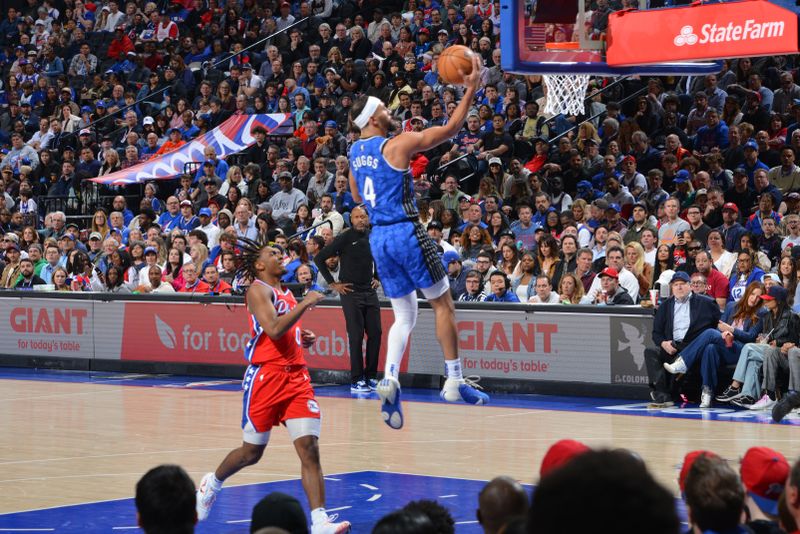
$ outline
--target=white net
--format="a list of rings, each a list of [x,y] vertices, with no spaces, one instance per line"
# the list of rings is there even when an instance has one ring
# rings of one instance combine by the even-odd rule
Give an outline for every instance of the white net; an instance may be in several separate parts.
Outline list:
[[[584,113],[584,102],[590,75],[558,74],[542,76],[547,90],[547,96],[545,108],[545,113],[556,115],[560,114],[571,115],[578,115]]]

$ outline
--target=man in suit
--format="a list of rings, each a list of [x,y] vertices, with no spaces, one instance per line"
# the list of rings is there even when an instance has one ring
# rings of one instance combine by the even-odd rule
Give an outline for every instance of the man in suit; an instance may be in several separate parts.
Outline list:
[[[684,272],[676,272],[670,282],[672,296],[659,306],[654,319],[652,337],[656,349],[645,349],[645,359],[647,366],[651,390],[650,396],[654,403],[665,405],[671,405],[676,392],[673,377],[665,371],[663,364],[677,358],[679,351],[705,330],[717,327],[721,314],[719,307],[713,299],[702,295],[692,294],[689,275]]]

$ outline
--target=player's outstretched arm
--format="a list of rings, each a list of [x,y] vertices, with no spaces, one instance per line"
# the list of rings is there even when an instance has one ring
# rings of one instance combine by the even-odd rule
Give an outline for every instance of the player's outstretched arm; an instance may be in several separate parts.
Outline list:
[[[473,62],[471,74],[467,75],[462,74],[466,91],[447,124],[443,126],[429,128],[420,132],[405,132],[387,142],[386,147],[384,151],[392,164],[399,163],[403,169],[407,164],[407,159],[403,163],[402,158],[409,158],[417,152],[423,152],[437,146],[445,141],[454,137],[461,129],[473,102],[473,98],[479,87],[482,64],[479,54],[473,54]]]
[[[324,294],[314,291],[309,292],[288,314],[279,316],[272,302],[272,289],[259,284],[251,286],[247,293],[248,308],[253,313],[266,334],[272,339],[279,339],[298,321],[305,312],[324,298]]]

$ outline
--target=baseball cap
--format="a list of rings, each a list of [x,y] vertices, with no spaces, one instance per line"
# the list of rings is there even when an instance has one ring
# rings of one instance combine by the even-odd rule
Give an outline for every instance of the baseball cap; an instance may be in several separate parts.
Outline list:
[[[19,237],[14,233],[9,232],[4,235],[4,238],[10,240],[15,243],[19,242]]]
[[[718,458],[717,454],[711,451],[705,450],[697,450],[689,452],[685,455],[678,479],[680,491],[683,494],[685,490],[685,482],[689,472],[695,460],[702,456],[707,456],[710,458]]]
[[[154,120],[152,116],[148,116],[143,119],[143,125],[150,125],[154,124]]]
[[[739,175],[746,176],[747,174],[747,172],[745,168],[741,166],[739,166],[733,170],[733,174],[735,175]]]
[[[600,277],[607,276],[616,279],[618,279],[619,275],[616,269],[610,267],[606,267],[597,275]]]
[[[631,162],[636,163],[636,158],[632,155],[628,155],[623,158],[622,163],[628,162],[629,161],[633,161]]]
[[[430,34],[430,30],[427,28],[424,27],[420,29],[419,32],[421,34],[429,35]]]
[[[493,157],[489,159],[488,164],[491,165],[493,164],[502,165],[502,162],[500,158],[496,157]]]
[[[291,180],[292,178],[292,174],[286,171],[285,171],[280,173],[279,173],[277,177],[278,180],[285,179]]]
[[[608,207],[608,202],[604,199],[601,198],[594,201],[593,200],[593,205],[597,208],[603,210],[607,209]]]
[[[648,207],[646,203],[641,201],[638,201],[633,204],[633,208],[635,209],[635,208],[639,207],[643,209],[647,212],[648,211]]]
[[[758,446],[748,449],[741,461],[740,471],[742,483],[750,496],[763,511],[774,516],[778,515],[778,501],[790,472],[790,467],[784,456],[779,452],[767,447]]]
[[[762,295],[761,298],[763,300],[776,300],[780,302],[785,302],[788,295],[787,290],[781,286],[777,285],[770,287],[767,293]]]
[[[65,229],[72,228],[77,229],[75,230],[80,230],[80,228],[76,223],[72,222],[65,224]]]
[[[73,235],[69,233],[65,233],[59,238],[62,239],[68,239],[72,241],[75,241],[75,239]]]
[[[96,102],[95,106],[98,108],[106,108],[106,105],[104,101],[102,100],[100,100]]]
[[[501,237],[509,237],[513,239],[517,238],[515,234],[512,230],[508,229],[504,229],[498,233],[498,238]]]
[[[737,213],[740,211],[739,210],[738,206],[734,203],[730,202],[723,204],[722,211],[729,210]]]
[[[621,210],[619,204],[615,203],[609,203],[607,208],[605,209],[609,210],[613,210],[617,212],[618,214]]]
[[[432,229],[443,230],[443,226],[441,222],[437,220],[433,220],[428,223],[427,228],[428,230]]]
[[[80,130],[79,135],[91,135],[91,130],[87,128],[85,128]]]
[[[589,447],[582,443],[574,440],[566,439],[558,441],[552,445],[544,455],[540,468],[540,477],[544,477],[551,472],[563,466],[577,456],[586,452],[591,451]]]
[[[794,192],[787,194],[785,198],[785,199],[790,200],[800,200],[800,193]]]
[[[771,272],[770,273],[766,273],[762,278],[762,282],[767,279],[773,280],[775,282],[781,285],[782,285],[782,282],[779,275],[777,273]]]
[[[175,132],[180,133],[180,130],[178,128],[172,127],[174,128],[170,128],[167,133],[170,134],[171,134]]]
[[[157,249],[154,247],[146,247],[144,250],[144,255],[151,254],[149,253],[156,254],[157,254]]]
[[[181,207],[186,206],[192,206],[192,202],[189,200],[184,200],[180,202],[180,205]]]
[[[688,171],[684,169],[682,169],[677,172],[673,182],[677,184],[684,183],[688,182],[690,179],[690,175]]]
[[[89,240],[95,240],[93,239],[102,240],[103,236],[98,232],[92,232],[89,237]]]
[[[758,150],[758,146],[757,144],[754,140],[750,140],[746,142],[743,148],[746,149],[750,148],[748,149]]]
[[[336,122],[332,120],[329,120],[325,122],[324,127],[327,128],[332,128],[337,129],[338,127],[337,123]]]
[[[92,109],[90,106],[85,106],[81,107],[81,113],[91,113]]]
[[[587,180],[582,180],[577,183],[577,189],[592,189],[593,187],[591,183]]]
[[[700,188],[702,189],[698,189],[695,193],[695,198],[699,197],[700,196],[707,196],[707,190],[704,188]]]
[[[201,208],[198,213],[199,216],[206,216],[211,217],[212,215],[212,213],[210,209],[206,207],[202,208]]]
[[[687,272],[680,271],[676,271],[673,275],[670,281],[670,285],[671,284],[675,282],[682,281],[688,283],[690,282],[690,277]]]
[[[451,250],[444,253],[442,257],[442,263],[446,270],[451,262],[460,262],[460,255],[456,252]]]
[[[438,34],[440,34],[449,35],[448,31],[444,29],[440,29],[438,32]]]
[[[6,250],[15,250],[19,252],[20,250],[19,244],[13,243],[7,247]]]

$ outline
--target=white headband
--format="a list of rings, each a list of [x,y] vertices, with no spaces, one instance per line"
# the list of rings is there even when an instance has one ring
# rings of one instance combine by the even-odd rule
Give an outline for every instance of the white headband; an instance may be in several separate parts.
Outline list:
[[[375,97],[371,96],[367,100],[365,106],[362,111],[354,121],[353,121],[355,125],[362,129],[368,124],[369,120],[373,115],[381,103],[381,100]]]

